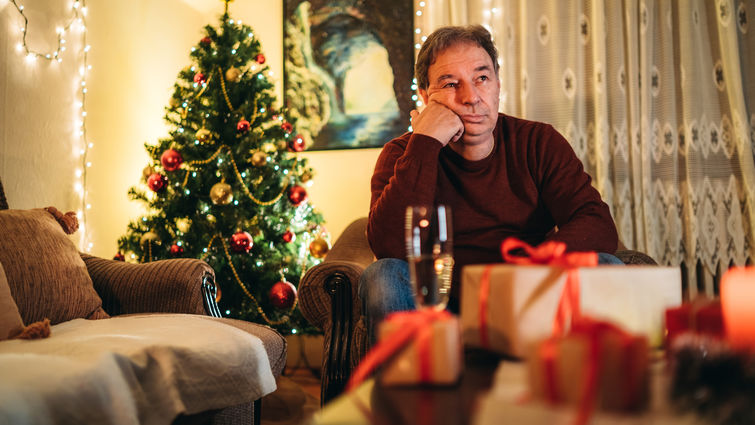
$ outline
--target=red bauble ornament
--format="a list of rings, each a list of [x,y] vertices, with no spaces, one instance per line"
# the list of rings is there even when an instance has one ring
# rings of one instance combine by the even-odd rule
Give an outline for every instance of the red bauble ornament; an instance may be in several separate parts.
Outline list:
[[[250,128],[250,124],[247,120],[243,119],[237,123],[237,127],[236,127],[238,132],[247,132]]]
[[[173,149],[168,149],[162,154],[161,158],[161,162],[165,170],[170,171],[174,171],[178,169],[182,163],[183,159],[180,153]]]
[[[285,132],[289,134],[292,132],[293,128],[292,124],[291,124],[288,122],[283,122],[281,125],[281,127],[284,131]]]
[[[282,235],[282,238],[285,242],[289,243],[295,240],[295,233],[289,230],[288,230]]]
[[[252,249],[253,245],[253,238],[249,233],[244,231],[240,231],[231,236],[230,241],[231,249],[236,252],[248,252]]]
[[[300,152],[304,150],[305,148],[305,142],[303,138],[304,137],[299,134],[297,134],[293,139],[289,141],[288,146],[289,150],[293,152]]]
[[[299,205],[306,200],[307,196],[306,190],[302,186],[296,185],[290,188],[288,192],[288,197],[291,202],[295,207]]]
[[[118,252],[114,255],[113,260],[120,261],[125,261],[125,256],[120,252]]]
[[[168,182],[167,178],[163,175],[158,173],[154,173],[150,175],[147,181],[149,188],[155,192],[159,192],[163,190],[167,186]]]
[[[258,54],[255,58],[256,62],[260,64],[264,64],[266,60],[265,56],[262,54]]]
[[[200,72],[199,72],[195,74],[193,78],[193,81],[198,84],[204,84],[206,80],[206,78],[204,74]]]
[[[296,301],[297,295],[297,291],[295,287],[292,283],[285,281],[279,281],[272,286],[268,294],[270,302],[273,306],[279,309],[288,309],[292,307]]]
[[[182,246],[175,244],[173,244],[170,248],[170,253],[173,257],[177,257],[181,256],[184,252],[184,248]]]
[[[204,36],[200,41],[200,43],[204,45],[208,45],[211,44],[212,40],[209,36]]]

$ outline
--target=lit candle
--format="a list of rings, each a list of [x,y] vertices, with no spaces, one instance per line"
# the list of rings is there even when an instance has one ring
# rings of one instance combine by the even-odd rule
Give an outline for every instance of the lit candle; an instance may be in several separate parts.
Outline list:
[[[755,301],[755,267],[738,268],[729,269],[723,276],[721,282],[721,299],[726,337],[732,347],[742,349],[755,350],[755,309],[752,305]]]

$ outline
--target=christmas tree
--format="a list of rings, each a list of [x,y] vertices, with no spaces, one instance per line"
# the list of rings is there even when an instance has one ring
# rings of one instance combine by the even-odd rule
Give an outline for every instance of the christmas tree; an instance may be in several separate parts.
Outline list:
[[[143,171],[144,181],[129,190],[130,199],[143,201],[149,207],[146,215],[129,223],[126,235],[120,238],[117,258],[145,262],[177,257],[198,258],[206,261],[215,269],[221,311],[227,316],[271,325],[283,333],[314,332],[297,309],[296,287],[306,269],[319,262],[328,250],[328,234],[322,226],[323,218],[307,200],[306,184],[313,174],[305,159],[298,156],[305,143],[283,111],[275,111],[273,87],[260,45],[251,28],[229,18],[227,3],[218,27],[206,26],[203,37],[191,51],[191,65],[180,72],[165,117],[171,128],[170,136],[145,146],[152,160]]]

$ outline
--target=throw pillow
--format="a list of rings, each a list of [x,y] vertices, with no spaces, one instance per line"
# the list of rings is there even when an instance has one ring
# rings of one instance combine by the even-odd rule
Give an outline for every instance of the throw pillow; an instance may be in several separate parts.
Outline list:
[[[77,318],[99,318],[108,317],[102,308],[102,301],[94,289],[85,265],[72,241],[68,238],[56,218],[43,208],[30,210],[0,210],[0,260],[3,265],[11,293],[24,323],[32,323],[48,318],[54,324]]]
[[[16,305],[11,295],[5,274],[1,262],[0,264],[0,341],[8,339],[17,335],[23,330],[24,326]]]

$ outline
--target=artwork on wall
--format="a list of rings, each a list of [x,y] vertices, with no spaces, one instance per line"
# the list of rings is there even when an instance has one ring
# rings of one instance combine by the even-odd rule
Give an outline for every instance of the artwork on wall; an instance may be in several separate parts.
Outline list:
[[[297,128],[304,137],[309,150],[319,150],[380,147],[388,141],[406,132],[409,125],[409,111],[413,108],[412,85],[414,58],[413,35],[413,0],[284,0],[284,101],[290,117],[297,120]]]

